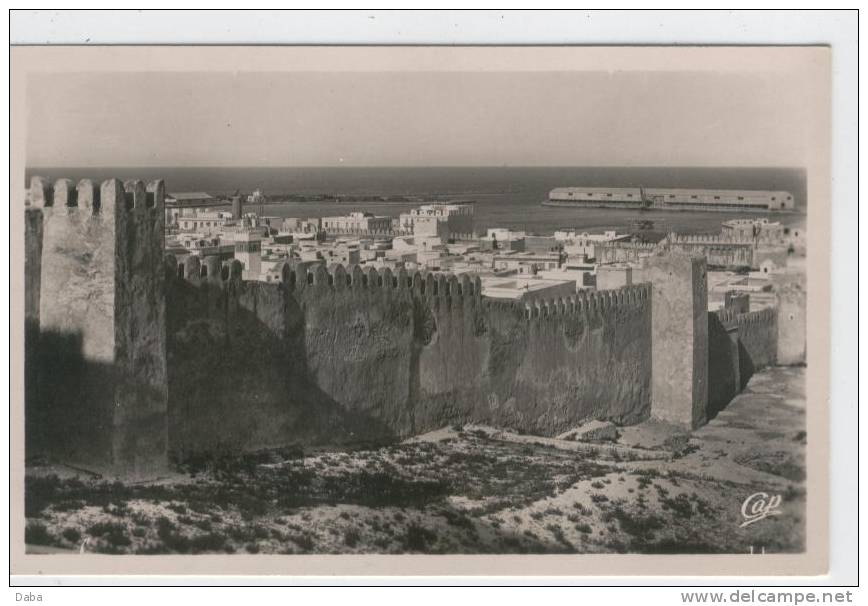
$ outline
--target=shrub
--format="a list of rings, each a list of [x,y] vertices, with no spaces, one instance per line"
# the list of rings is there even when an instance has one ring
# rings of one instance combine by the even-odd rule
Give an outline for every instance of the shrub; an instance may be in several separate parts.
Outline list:
[[[212,525],[210,519],[204,519],[193,521],[193,524],[198,528],[204,531],[211,531]]]
[[[53,511],[61,512],[76,511],[82,509],[85,505],[84,501],[78,500],[68,499],[64,499],[57,503],[52,506]]]
[[[574,508],[577,509],[580,514],[585,515],[589,515],[593,512],[581,502],[575,502],[573,505]]]
[[[290,536],[290,539],[298,545],[303,551],[308,552],[312,551],[315,546],[314,540],[307,534],[300,534],[296,535]]]
[[[77,543],[81,538],[81,534],[79,530],[75,528],[65,528],[62,533],[62,537],[66,540],[72,543]]]
[[[159,537],[163,542],[166,549],[180,553],[187,553],[190,549],[190,542],[189,538],[175,531],[176,527],[168,518],[161,516],[157,521],[157,532]]]
[[[665,509],[671,509],[677,517],[686,518],[690,518],[694,512],[689,498],[684,494],[680,494],[675,498],[666,498],[662,500],[662,507]]]
[[[189,542],[192,553],[226,551],[226,542],[224,537],[214,533],[208,533],[192,537]]]
[[[25,542],[29,544],[38,545],[49,545],[53,543],[53,538],[43,523],[35,522],[28,524],[25,529]]]
[[[475,528],[473,521],[468,517],[462,513],[446,509],[444,509],[441,513],[449,525],[470,530],[474,530]]]
[[[660,517],[654,514],[634,513],[625,510],[619,505],[610,512],[612,518],[616,519],[619,523],[622,530],[626,533],[644,540],[650,539],[654,532],[664,527],[664,520]]]
[[[360,532],[355,528],[349,528],[344,533],[344,543],[349,547],[355,547],[358,543],[361,537]]]
[[[423,552],[427,550],[429,546],[436,538],[436,534],[432,531],[416,524],[412,524],[406,528],[405,534],[402,538],[402,544],[405,550],[410,551]]]
[[[102,509],[104,512],[117,517],[126,517],[130,512],[126,504],[127,503],[121,503],[104,505]]]
[[[151,525],[151,521],[148,517],[143,514],[139,512],[135,512],[130,516],[133,523],[139,526],[147,527]]]
[[[122,551],[122,548],[129,546],[131,541],[128,535],[126,526],[121,524],[109,522],[99,522],[88,527],[88,532],[91,536],[103,538],[107,545],[107,551],[111,553],[116,553]]]

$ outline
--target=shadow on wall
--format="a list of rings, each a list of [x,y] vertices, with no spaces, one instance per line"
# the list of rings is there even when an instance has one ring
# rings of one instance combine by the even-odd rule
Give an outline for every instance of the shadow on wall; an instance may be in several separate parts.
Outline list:
[[[708,349],[709,353],[708,368],[708,401],[707,416],[708,422],[719,414],[735,396],[744,389],[757,368],[756,364],[739,336],[737,327],[731,324],[728,326],[723,323],[716,312],[708,312]]]
[[[28,322],[26,329],[25,360],[25,456],[29,459],[38,457],[100,467],[110,464],[134,470],[153,464],[154,457],[165,450],[165,418],[159,413],[148,416],[136,415],[142,403],[161,399],[162,395],[152,387],[135,380],[113,364],[86,359],[81,334],[53,330],[41,332],[35,322]],[[118,401],[128,402],[133,407],[128,419]]]
[[[739,370],[740,384],[739,391],[742,391],[747,385],[757,368],[748,351],[741,340],[738,341],[738,354]]]
[[[27,458],[44,456],[50,459],[72,460],[82,463],[111,461],[111,426],[112,398],[106,396],[113,383],[114,370],[110,364],[87,361],[83,355],[81,334],[51,332],[41,333],[35,327],[26,345],[26,374],[27,380],[25,400],[25,449]]]
[[[295,444],[335,444],[394,440],[451,424],[475,421],[551,435],[586,419],[600,417],[634,422],[646,416],[650,399],[650,302],[645,288],[638,287],[591,297],[547,302],[530,309],[507,302],[484,301],[467,278],[414,274],[322,268],[286,273],[281,282],[243,281],[240,265],[220,266],[218,259],[206,259],[206,265],[188,257],[183,268],[167,258],[167,313],[170,443],[178,458],[207,450],[248,450]]]
[[[295,444],[353,444],[394,440],[395,434],[386,424],[365,413],[346,409],[318,387],[307,366],[303,312],[293,298],[284,296],[277,284],[228,282],[224,284],[202,281],[198,283],[177,279],[170,288],[171,301],[167,308],[169,409],[169,444],[171,459],[181,461],[197,456]],[[252,310],[239,304],[239,299],[246,296]]]

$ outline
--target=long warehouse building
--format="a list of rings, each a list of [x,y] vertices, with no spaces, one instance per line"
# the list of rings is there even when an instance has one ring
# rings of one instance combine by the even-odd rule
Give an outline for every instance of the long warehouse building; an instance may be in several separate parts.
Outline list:
[[[792,193],[785,191],[711,189],[665,188],[640,188],[562,187],[551,190],[547,200],[541,204],[548,206],[593,207],[643,209],[738,211],[795,211],[795,203]]]

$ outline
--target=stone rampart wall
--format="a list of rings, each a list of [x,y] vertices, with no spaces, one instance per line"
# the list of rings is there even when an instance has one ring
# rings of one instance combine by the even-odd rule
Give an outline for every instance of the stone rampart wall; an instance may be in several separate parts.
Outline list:
[[[483,299],[479,279],[428,273],[321,266],[293,271],[285,266],[281,283],[242,282],[237,264],[222,265],[208,258],[205,268],[193,256],[179,269],[168,259],[168,328],[170,443],[178,456],[224,447],[256,448],[290,442],[332,442],[398,438],[456,423],[485,422],[550,435],[593,417],[635,422],[647,416],[650,403],[650,305],[648,288],[641,286],[526,305]]]

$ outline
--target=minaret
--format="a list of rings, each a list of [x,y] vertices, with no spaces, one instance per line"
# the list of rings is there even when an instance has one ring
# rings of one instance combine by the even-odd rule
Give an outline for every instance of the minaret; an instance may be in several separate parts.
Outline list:
[[[232,218],[237,221],[242,218],[242,198],[238,191],[236,190],[231,199],[232,201]]]
[[[241,225],[236,228],[235,237],[235,248],[234,255],[237,260],[241,262],[244,267],[243,278],[250,280],[258,280],[261,270],[261,231],[255,227],[249,217],[244,217]]]

